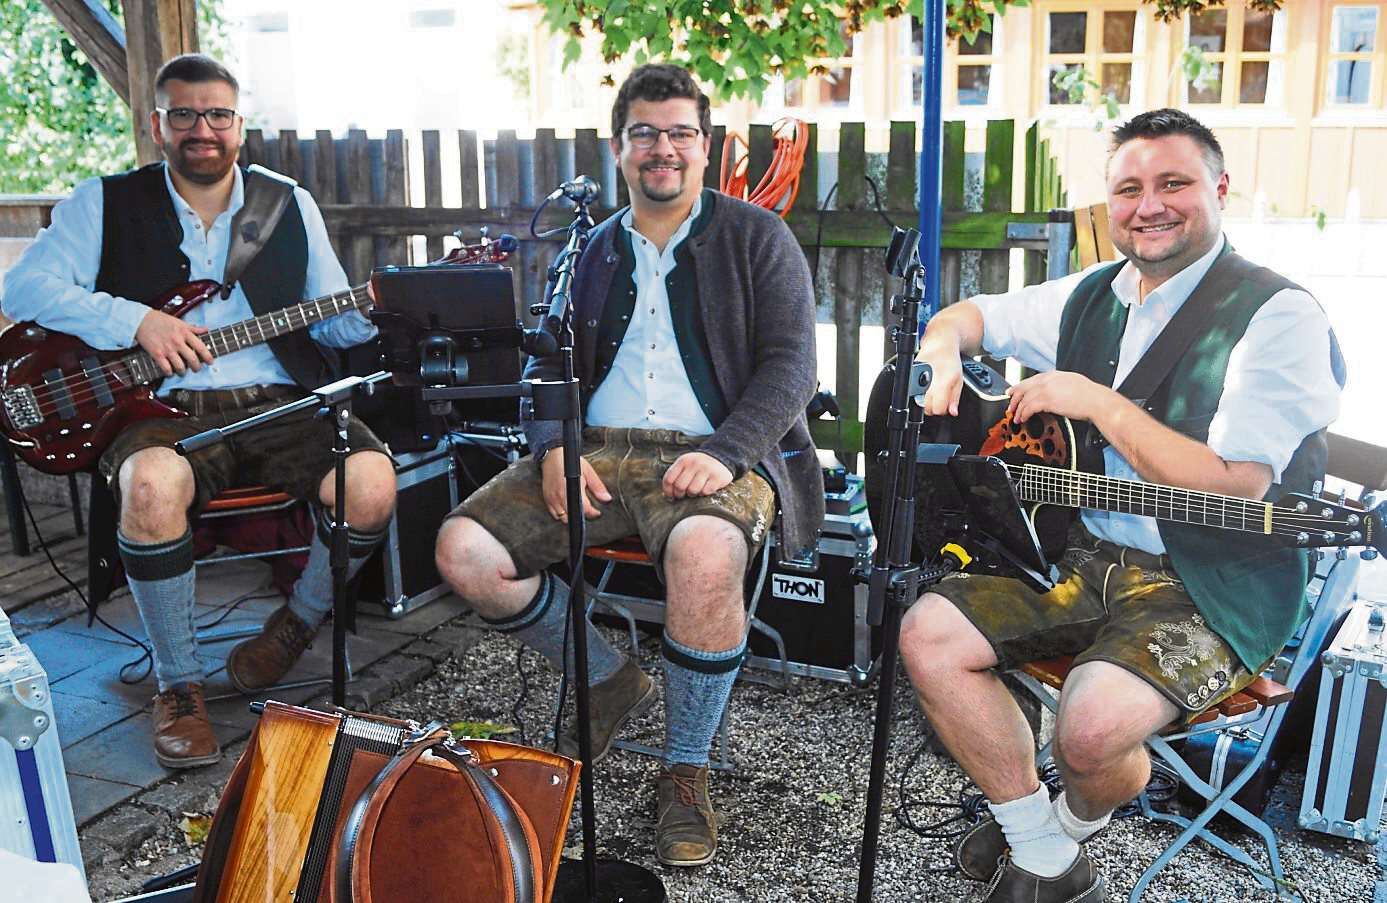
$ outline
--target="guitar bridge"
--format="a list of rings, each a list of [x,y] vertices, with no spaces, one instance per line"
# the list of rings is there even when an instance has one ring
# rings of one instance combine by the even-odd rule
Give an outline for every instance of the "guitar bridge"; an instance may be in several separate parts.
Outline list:
[[[7,418],[14,429],[25,430],[40,424],[44,421],[31,386],[20,386],[3,390],[3,405]]]

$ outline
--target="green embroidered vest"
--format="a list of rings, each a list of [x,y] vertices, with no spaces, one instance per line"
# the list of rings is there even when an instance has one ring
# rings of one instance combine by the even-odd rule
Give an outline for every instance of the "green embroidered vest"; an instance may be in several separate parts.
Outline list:
[[[1175,568],[1205,621],[1229,644],[1253,674],[1282,649],[1309,612],[1304,591],[1312,569],[1310,553],[1232,531],[1159,520],[1158,530]],[[1253,267],[1237,259],[1246,270],[1233,291],[1218,301],[1209,327],[1193,341],[1143,407],[1160,422],[1197,441],[1205,442],[1221,397],[1230,354],[1260,307],[1281,289],[1299,287],[1267,269]],[[1061,320],[1056,369],[1081,373],[1101,385],[1112,386],[1128,309],[1119,302],[1110,286],[1123,265],[1121,261],[1087,276],[1068,298]],[[1272,500],[1289,491],[1308,492],[1323,476],[1328,452],[1323,429],[1303,439],[1278,483],[1267,494]],[[1341,386],[1342,360],[1331,332],[1332,366]],[[1226,242],[1216,265],[1233,252]],[[1076,424],[1079,436],[1088,432],[1085,424]]]

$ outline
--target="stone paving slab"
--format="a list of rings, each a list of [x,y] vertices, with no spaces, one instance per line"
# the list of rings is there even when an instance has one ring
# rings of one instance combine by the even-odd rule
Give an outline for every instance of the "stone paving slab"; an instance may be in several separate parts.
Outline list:
[[[114,698],[104,700],[73,695],[56,688],[51,694],[62,747],[65,749],[122,721],[141,711],[142,707]]]
[[[68,776],[69,791],[73,805],[75,822],[80,826],[86,824],[113,807],[122,803],[140,793],[141,788],[133,785],[75,774],[69,771]]]

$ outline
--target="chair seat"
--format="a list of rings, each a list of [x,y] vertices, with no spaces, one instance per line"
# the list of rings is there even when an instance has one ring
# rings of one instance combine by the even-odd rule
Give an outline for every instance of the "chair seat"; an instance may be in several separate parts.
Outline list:
[[[229,512],[244,513],[252,509],[271,510],[292,505],[296,501],[293,497],[285,493],[262,486],[246,486],[227,489],[215,496],[207,503],[202,512],[203,516],[221,514]]]
[[[588,547],[585,551],[587,557],[620,563],[641,564],[653,564],[652,560],[638,535],[632,535],[605,545],[596,545]]]
[[[1220,715],[1229,716],[1245,714],[1254,710],[1259,706],[1273,706],[1288,702],[1295,695],[1291,689],[1264,676],[1258,676],[1246,687],[1196,716],[1188,724],[1199,724],[1214,720]],[[1059,690],[1074,664],[1072,655],[1035,661],[1022,666],[1021,670],[1048,686]]]

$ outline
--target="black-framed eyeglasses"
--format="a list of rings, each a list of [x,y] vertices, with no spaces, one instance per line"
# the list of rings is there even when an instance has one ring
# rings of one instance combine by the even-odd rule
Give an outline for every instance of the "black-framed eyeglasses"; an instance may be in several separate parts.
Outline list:
[[[171,128],[177,131],[186,131],[194,128],[199,118],[205,118],[210,129],[219,131],[229,129],[234,125],[237,115],[237,110],[225,108],[211,108],[202,111],[181,107],[169,109],[156,108],[157,112],[165,115]]]
[[[676,126],[666,129],[643,124],[626,127],[625,134],[633,146],[642,149],[650,149],[656,145],[661,134],[667,135],[672,146],[676,149],[685,150],[693,147],[702,133],[702,129],[685,126]]]

